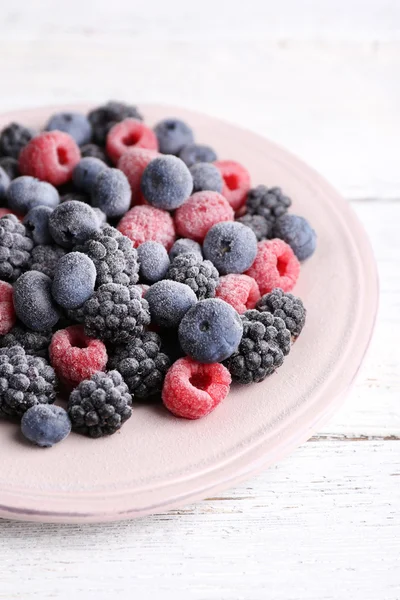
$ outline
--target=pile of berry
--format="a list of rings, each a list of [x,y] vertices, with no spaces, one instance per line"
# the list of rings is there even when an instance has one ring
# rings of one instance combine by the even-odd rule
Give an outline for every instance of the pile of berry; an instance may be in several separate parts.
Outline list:
[[[306,311],[301,301],[290,293],[299,277],[300,263],[314,253],[317,235],[303,217],[288,213],[292,201],[278,187],[252,186],[247,168],[231,160],[219,160],[213,149],[196,143],[190,126],[177,119],[164,119],[151,130],[135,107],[111,101],[85,115],[72,112],[54,114],[40,133],[13,122],[0,133],[0,416],[20,419],[23,435],[40,446],[50,446],[66,437],[72,429],[95,438],[115,433],[131,415],[133,403],[161,399],[167,409],[177,416],[193,420],[208,414],[227,396],[232,381],[243,384],[263,381],[280,367],[305,323]],[[66,401],[66,409],[53,404],[56,396]]]

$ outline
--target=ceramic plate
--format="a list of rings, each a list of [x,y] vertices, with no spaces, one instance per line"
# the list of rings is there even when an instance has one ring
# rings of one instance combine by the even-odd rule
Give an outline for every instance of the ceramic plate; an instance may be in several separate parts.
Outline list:
[[[54,448],[43,450],[24,443],[16,426],[0,421],[0,516],[18,519],[59,522],[97,522],[131,518],[165,510],[198,500],[231,486],[280,460],[311,436],[338,406],[357,373],[371,336],[376,312],[378,289],[375,262],[366,234],[345,200],[314,171],[285,150],[257,135],[208,116],[169,106],[142,106],[141,110],[150,125],[167,116],[175,116],[188,121],[195,130],[197,141],[211,144],[221,158],[238,160],[249,169],[253,184],[280,185],[293,200],[293,212],[308,218],[318,234],[318,246],[315,255],[303,265],[295,293],[303,299],[308,311],[306,327],[278,372],[260,384],[233,388],[228,397],[212,414],[202,420],[191,421],[175,418],[160,406],[138,406],[121,431],[109,438],[93,440],[74,434]],[[13,120],[37,127],[43,126],[48,116],[60,109],[88,109],[81,106],[36,109],[6,114],[0,118],[0,128]]]

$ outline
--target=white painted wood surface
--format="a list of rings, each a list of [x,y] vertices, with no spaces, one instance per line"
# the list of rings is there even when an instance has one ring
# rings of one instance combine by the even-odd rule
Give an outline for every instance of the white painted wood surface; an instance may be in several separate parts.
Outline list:
[[[400,3],[396,0],[269,0],[184,2],[180,0],[114,1],[98,0],[95,5],[71,0],[67,2],[17,0],[2,7],[0,27],[0,110],[27,106],[115,98],[180,104],[219,116],[256,130],[290,148],[316,167],[349,199],[372,239],[381,278],[381,305],[371,349],[345,405],[318,434],[288,459],[247,484],[191,507],[133,522],[81,527],[0,522],[0,599],[46,600],[51,599],[107,600],[111,598],[223,600],[343,600],[400,600],[400,353],[399,349],[400,323],[400,157]]]

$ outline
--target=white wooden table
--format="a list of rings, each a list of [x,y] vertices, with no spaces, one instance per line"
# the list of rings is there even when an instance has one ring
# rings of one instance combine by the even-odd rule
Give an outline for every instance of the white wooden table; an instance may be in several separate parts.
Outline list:
[[[400,3],[396,0],[292,0],[204,1],[200,3],[154,0],[143,3],[124,1],[87,3],[19,0],[2,7],[0,30],[0,109],[92,100],[97,102],[111,98],[179,104],[214,114],[260,132],[293,150],[325,175],[350,201],[371,237],[381,278],[381,305],[372,347],[346,404],[322,430],[284,462],[235,489],[187,508],[131,522],[89,526],[62,526],[0,521],[0,599],[46,600],[75,598],[85,600],[128,599],[265,600],[343,600],[400,600],[400,355],[399,346],[400,324]]]

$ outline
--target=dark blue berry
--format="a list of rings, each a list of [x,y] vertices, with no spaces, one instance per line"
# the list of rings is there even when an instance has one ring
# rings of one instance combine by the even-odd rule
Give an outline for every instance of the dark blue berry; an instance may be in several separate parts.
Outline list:
[[[4,169],[0,167],[0,202],[3,203],[6,198],[6,196],[7,190],[10,184],[10,178],[8,174]]]
[[[9,177],[11,181],[12,180],[20,176],[19,168],[17,160],[11,157],[0,157],[0,166],[6,173]]]
[[[53,280],[52,287],[52,293],[54,298],[59,305],[66,309],[73,309],[81,306],[84,302],[90,298],[94,291],[96,279],[96,269],[92,260],[85,254],[78,252],[71,252],[64,256],[58,261]]]
[[[53,210],[51,207],[39,205],[41,206],[36,206],[29,210],[23,221],[27,231],[36,245],[51,244],[52,240],[49,230],[49,217]]]
[[[62,131],[68,133],[75,140],[78,145],[82,145],[87,143],[91,140],[92,132],[92,127],[87,117],[81,113],[73,112],[63,112],[52,115],[45,128],[47,131],[56,130]]]
[[[24,414],[21,420],[21,430],[23,434],[28,440],[41,447],[50,447],[66,438],[71,431],[71,423],[67,411],[61,407],[53,405],[38,404],[28,409]]]
[[[73,245],[84,243],[89,237],[100,229],[98,216],[90,206],[82,202],[71,200],[61,204],[54,210],[49,219],[49,225],[50,233],[54,241],[61,246],[67,248],[72,248]]]
[[[46,206],[53,208],[59,205],[60,201],[59,193],[55,187],[49,183],[42,181],[30,176],[21,176],[12,181],[7,191],[8,204],[11,209],[19,213],[26,214],[32,208],[36,206]]]
[[[118,217],[124,215],[129,209],[131,201],[131,189],[128,181],[124,173],[118,169],[110,168],[100,171],[96,178],[91,190],[92,205],[100,209],[109,217]]]
[[[296,215],[286,214],[277,220],[273,228],[273,236],[286,242],[292,249],[294,253],[300,261],[303,261],[310,257],[314,252],[316,248],[316,233],[305,218]]]
[[[197,242],[188,238],[181,238],[176,241],[173,245],[169,253],[170,260],[173,261],[174,258],[180,254],[189,253],[193,253],[197,255],[202,259],[203,258],[202,251],[200,244]]]
[[[188,310],[196,304],[197,300],[196,295],[190,287],[185,284],[170,280],[162,280],[152,285],[146,293],[146,299],[149,305],[152,322],[164,327],[177,327]]]
[[[146,241],[137,248],[139,263],[139,273],[141,280],[146,283],[154,283],[164,278],[170,264],[168,253],[163,245],[154,241]]]
[[[12,122],[1,131],[0,140],[0,155],[7,156],[18,159],[21,149],[34,137],[35,133],[34,131],[21,125],[18,123]]]
[[[213,164],[207,163],[196,163],[189,169],[193,179],[193,192],[203,191],[207,190],[221,193],[223,188],[223,179],[221,173]]]
[[[58,322],[60,315],[51,293],[51,288],[52,280],[46,275],[38,271],[28,271],[19,277],[14,286],[14,293],[13,297],[16,313],[18,317],[26,326],[35,331],[45,331],[52,328]]]
[[[185,163],[189,167],[199,162],[204,163],[204,162],[209,163],[213,162],[217,159],[217,155],[214,150],[210,147],[206,145],[196,144],[189,144],[184,146],[180,152],[179,156]]]
[[[72,175],[73,183],[80,189],[90,193],[90,192],[99,173],[108,168],[103,161],[97,158],[88,157],[82,158],[74,170]]]
[[[220,274],[238,273],[242,273],[248,269],[254,261],[257,253],[257,240],[253,231],[248,227],[238,222],[222,222],[215,225],[208,231],[203,244],[203,248],[204,256],[213,263],[218,270]]]
[[[210,298],[199,302],[185,314],[179,326],[179,340],[182,348],[187,355],[200,362],[207,363],[221,362],[230,356],[238,347],[242,336],[243,326],[240,317],[233,307],[220,299]]]
[[[178,155],[182,148],[187,145],[193,143],[194,137],[192,130],[186,123],[178,119],[172,118],[167,118],[160,122],[153,128],[158,140],[160,153]]]
[[[179,207],[187,200],[191,193],[193,188],[193,181],[189,170],[185,164],[178,158],[171,155],[156,158],[149,163],[143,173],[141,181],[141,189],[147,201],[156,208],[167,210],[173,210]]]
[[[111,101],[106,104],[98,107],[89,112],[88,117],[93,129],[93,141],[101,146],[105,145],[107,135],[111,128],[117,123],[122,121],[127,118],[134,118],[139,120],[143,120],[142,116],[138,111],[136,107],[119,102]]]

